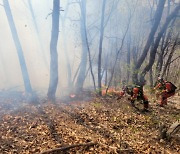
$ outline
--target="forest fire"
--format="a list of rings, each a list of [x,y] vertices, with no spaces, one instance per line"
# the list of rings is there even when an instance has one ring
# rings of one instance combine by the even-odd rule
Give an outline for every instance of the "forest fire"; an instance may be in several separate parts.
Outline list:
[[[44,1],[32,0],[0,0],[0,82],[0,153],[25,154],[79,153],[84,154],[129,153],[138,154],[142,153],[153,154],[157,153],[180,154],[180,106],[179,102],[180,98],[179,92],[180,82],[180,52],[180,20],[179,16],[180,10],[180,0],[174,0],[58,0],[48,0]]]
[[[102,92],[102,96],[111,95],[120,96],[121,91],[115,89],[115,88],[112,87],[110,88],[107,90],[108,89],[103,89]]]
[[[76,97],[76,95],[74,94],[70,94],[71,99],[72,98]]]

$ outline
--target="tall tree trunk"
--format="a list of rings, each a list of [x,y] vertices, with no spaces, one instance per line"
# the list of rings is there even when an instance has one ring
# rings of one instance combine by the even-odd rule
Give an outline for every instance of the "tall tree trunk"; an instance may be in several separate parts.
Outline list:
[[[156,81],[159,75],[160,77],[160,73],[162,69],[164,59],[164,55],[167,53],[165,52],[168,48],[170,38],[171,40],[172,35],[172,31],[176,18],[174,18],[172,22],[170,27],[171,27],[165,39],[165,35],[164,33],[164,38],[162,42],[161,49],[160,53],[159,54],[157,63],[156,68],[155,75],[155,79]]]
[[[106,93],[107,93],[109,86],[110,88],[111,81],[112,81],[115,70],[116,65],[119,55],[122,50],[124,43],[125,37],[126,39],[127,32],[128,32],[131,20],[131,16],[130,16],[128,24],[124,35],[122,39],[120,48],[118,50],[117,48],[116,56],[114,64],[112,68],[111,76],[107,87],[106,89]]]
[[[91,54],[89,46],[87,34],[86,23],[85,24],[84,28],[85,26],[85,33],[86,43],[88,51],[88,56],[89,60],[90,70],[93,82],[95,92],[96,90],[96,86],[95,79],[92,66],[92,61]]]
[[[57,47],[59,32],[59,18],[60,4],[60,0],[53,0],[53,4],[52,21],[52,30],[51,34],[50,51],[50,80],[49,87],[47,95],[49,100],[55,101],[55,95],[58,83],[58,58]]]
[[[62,19],[62,29],[63,41],[65,56],[66,62],[67,72],[68,84],[68,88],[71,88],[72,86],[72,76],[71,67],[68,54],[67,45],[67,38],[65,32],[65,19]]]
[[[166,0],[159,0],[159,1],[156,12],[155,13],[154,18],[154,22],[148,37],[147,41],[143,50],[142,54],[138,60],[136,64],[135,69],[133,73],[133,81],[135,84],[138,80],[138,69],[140,68],[146,57],[150,47],[154,39],[154,36],[156,32],[160,22],[162,15],[164,7],[164,5]]]
[[[167,40],[168,41],[170,36],[169,33],[170,35],[169,31],[166,37],[165,35],[166,35],[165,33],[162,39],[161,47],[160,48],[160,52],[158,56],[156,67],[155,74],[155,82],[157,79],[159,75],[160,77],[161,68],[162,70],[163,60],[165,58],[163,58],[165,50],[166,50],[168,44]]]
[[[32,1],[30,0],[28,0],[28,3],[31,15],[33,20],[33,25],[34,23],[35,30],[37,34],[38,35],[39,35],[39,31],[36,20],[35,16],[32,5]]]
[[[87,47],[86,38],[85,34],[86,28],[84,23],[86,23],[86,0],[82,0],[80,3],[81,12],[80,27],[81,34],[82,48],[82,53],[81,57],[80,68],[76,83],[75,88],[76,88],[76,92],[81,91],[82,91],[84,82],[85,80],[86,73],[87,61],[87,57],[88,51]]]
[[[32,18],[32,19],[34,26],[37,37],[40,45],[40,47],[42,54],[45,66],[48,67],[48,62],[43,48],[42,41],[39,34],[39,30],[36,19],[32,5],[32,0],[28,0],[28,3],[30,11]]]
[[[153,87],[153,74],[152,67],[149,72],[150,83],[150,87]]]
[[[129,38],[127,45],[127,81],[125,82],[129,83],[130,72],[130,68],[131,54],[130,56],[131,48],[131,39]]]
[[[170,53],[166,62],[164,68],[162,72],[162,76],[163,78],[166,72],[168,67],[171,63],[170,63],[174,53],[176,45],[177,45],[178,39],[179,34],[177,34],[176,38]]]
[[[9,2],[8,0],[3,0],[5,11],[8,21],[12,35],[14,41],[18,56],[20,65],[23,78],[25,89],[25,91],[31,94],[32,94],[32,89],[30,81],[28,72],[24,56],[22,47],[18,36],[14,21],[11,11],[10,7]]]
[[[63,40],[64,50],[66,62],[67,72],[68,83],[68,87],[69,89],[72,88],[72,83],[73,85],[72,80],[72,72],[69,58],[67,46],[67,37],[65,33],[66,31],[65,27],[67,14],[69,10],[69,8],[70,0],[68,0],[67,3],[66,8],[65,6],[65,11],[63,16],[61,15],[62,32]]]
[[[178,5],[175,9],[167,18],[159,33],[158,34],[157,38],[156,39],[153,47],[150,53],[150,59],[148,65],[143,69],[145,70],[143,70],[141,75],[144,77],[149,70],[151,69],[153,65],[155,60],[155,56],[159,45],[159,43],[163,35],[172,19],[176,17],[176,15],[179,11],[180,9],[180,5]]]
[[[100,29],[100,33],[99,48],[98,63],[98,83],[99,95],[103,94],[101,93],[102,89],[101,91],[102,86],[101,81],[102,77],[101,72],[102,74],[101,69],[101,65],[102,61],[101,63],[102,55],[102,49],[103,43],[104,29],[104,18],[106,3],[107,0],[103,0],[102,9],[101,22]]]

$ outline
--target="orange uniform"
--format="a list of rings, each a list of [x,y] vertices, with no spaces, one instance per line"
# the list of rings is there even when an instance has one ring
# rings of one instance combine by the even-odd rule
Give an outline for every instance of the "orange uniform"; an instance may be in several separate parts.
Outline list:
[[[143,86],[137,86],[133,87],[131,86],[129,87],[127,86],[122,89],[124,90],[120,92],[120,98],[126,94],[126,93],[130,95],[131,97],[131,103],[134,107],[134,104],[135,100],[143,100],[144,105],[144,109],[147,110],[148,108],[148,103],[149,105],[148,100],[148,99],[146,95],[144,95],[143,90]]]
[[[172,85],[170,82],[165,82],[164,80],[164,83],[159,83],[155,88],[155,89],[160,88],[158,89],[162,89],[162,91],[160,95],[160,101],[159,102],[160,106],[168,105],[167,104],[167,98],[168,98],[174,95],[175,94],[175,90],[173,90]]]
[[[136,87],[132,89],[134,90],[133,91],[131,97],[131,103],[135,103],[133,102],[137,99],[140,100],[138,99],[143,100],[144,105],[144,109],[148,109],[148,105],[149,105],[148,99],[146,95],[144,95],[142,87]]]

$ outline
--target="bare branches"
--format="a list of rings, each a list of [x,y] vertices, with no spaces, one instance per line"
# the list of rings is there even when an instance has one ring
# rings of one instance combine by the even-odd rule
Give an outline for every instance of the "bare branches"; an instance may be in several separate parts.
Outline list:
[[[60,148],[57,148],[45,151],[40,154],[49,154],[55,152],[61,152],[69,150],[76,147],[86,146],[87,147],[93,146],[97,144],[96,142],[92,142],[88,143],[82,144],[77,144],[65,146]]]
[[[52,12],[48,14],[45,19],[47,20],[47,19],[51,14],[52,16]]]
[[[179,12],[180,6],[180,5],[178,6],[177,6],[174,10],[167,18],[160,31],[158,34],[158,35],[155,41],[154,45],[151,50],[150,53],[150,57],[148,65],[145,67],[141,75],[142,75],[143,78],[149,70],[150,70],[153,65],[155,60],[155,56],[159,45],[159,43],[163,35],[166,31],[168,26],[171,21],[175,16],[173,15],[175,15]]]
[[[52,16],[52,12],[51,11],[46,17],[45,19],[47,20],[47,19],[51,14]],[[59,12],[61,11],[65,11],[61,8],[63,7],[60,7]],[[52,9],[50,10],[52,11]]]
[[[180,57],[180,56],[179,56],[175,58],[170,62],[168,63],[170,64],[179,59]]]
[[[154,23],[151,29],[151,31],[148,37],[148,39],[145,46],[142,54],[137,63],[135,67],[136,70],[139,69],[144,61],[144,60],[146,57],[150,47],[154,38],[154,36],[156,32],[160,22],[162,15],[164,7],[165,1],[166,0],[163,0],[159,1],[159,2],[155,15]]]
[[[113,68],[110,80],[108,84],[108,87],[106,89],[106,94],[109,88],[114,74],[115,68],[118,58],[119,55],[121,50],[122,50],[124,43],[124,41],[126,37],[128,31],[131,23],[131,20],[132,16],[130,15],[128,23],[127,28],[123,37],[120,48],[119,49],[117,52],[116,57]]]

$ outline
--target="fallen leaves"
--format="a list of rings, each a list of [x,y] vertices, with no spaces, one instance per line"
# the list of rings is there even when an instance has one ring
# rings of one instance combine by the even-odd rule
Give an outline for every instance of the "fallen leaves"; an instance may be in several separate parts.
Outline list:
[[[58,102],[58,104],[44,103],[38,106],[26,105],[16,111],[6,113],[3,111],[1,115],[0,124],[0,153],[39,153],[51,149],[56,149],[61,147],[81,144],[97,143],[97,145],[89,146],[78,146],[68,150],[71,153],[161,153],[162,149],[173,152],[179,152],[180,145],[175,139],[170,142],[161,142],[157,139],[159,123],[163,121],[169,126],[179,115],[175,109],[173,112],[171,107],[160,111],[159,108],[153,108],[153,112],[146,114],[141,114],[136,112],[128,103],[126,99],[117,100],[112,97],[100,98],[96,98],[93,100],[88,102],[80,101],[76,101],[65,103]],[[177,115],[175,116],[171,116],[167,115],[167,111],[171,115]]]

